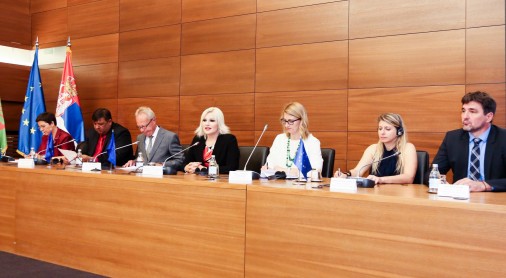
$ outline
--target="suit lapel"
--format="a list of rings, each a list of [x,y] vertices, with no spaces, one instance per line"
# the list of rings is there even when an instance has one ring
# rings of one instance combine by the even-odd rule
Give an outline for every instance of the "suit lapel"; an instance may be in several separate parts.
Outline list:
[[[492,124],[490,132],[488,136],[486,146],[484,160],[484,169],[485,173],[484,177],[490,177],[491,175],[491,164],[493,160],[494,152],[494,146],[496,142],[497,130]]]

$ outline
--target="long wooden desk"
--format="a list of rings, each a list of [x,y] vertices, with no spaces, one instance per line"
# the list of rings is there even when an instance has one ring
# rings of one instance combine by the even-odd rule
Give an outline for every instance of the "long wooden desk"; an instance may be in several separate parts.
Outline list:
[[[469,201],[434,200],[436,196],[426,192],[427,187],[418,185],[385,185],[371,189],[360,189],[357,194],[329,192],[328,188],[316,189],[295,185],[288,181],[255,182],[249,186],[229,184],[226,179],[211,181],[192,175],[166,176],[160,179],[117,173],[86,174],[70,169],[62,171],[43,167],[35,169],[20,169],[0,162],[0,250],[22,255],[114,277],[152,276],[185,277],[345,277],[349,276],[474,277],[506,277],[503,259],[506,254],[506,193],[473,193]]]

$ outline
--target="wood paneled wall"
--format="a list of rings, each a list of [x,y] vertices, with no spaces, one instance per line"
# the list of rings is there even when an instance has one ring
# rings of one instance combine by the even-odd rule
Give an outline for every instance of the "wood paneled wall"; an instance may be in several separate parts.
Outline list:
[[[149,105],[156,111],[160,124],[179,133],[183,143],[189,143],[198,124],[201,111],[208,106],[219,106],[224,111],[227,123],[238,137],[240,145],[252,145],[265,124],[269,123],[269,130],[260,144],[270,146],[275,135],[282,130],[278,120],[282,105],[290,101],[301,101],[309,111],[311,132],[322,141],[322,146],[336,149],[336,168],[353,167],[367,145],[377,142],[376,117],[382,112],[396,112],[403,116],[410,140],[420,149],[427,150],[433,158],[446,130],[460,128],[460,98],[467,91],[486,90],[498,100],[498,110],[494,123],[506,127],[505,52],[505,4],[503,0],[454,0],[444,1],[364,0],[334,1],[312,0],[224,0],[208,1],[186,0],[31,0],[31,38],[39,37],[41,48],[64,45],[68,35],[72,39],[74,69],[87,127],[91,126],[89,115],[95,109],[102,106],[110,108],[115,119],[137,134],[133,113],[139,105]],[[55,106],[62,64],[47,65],[42,71],[48,110]]]

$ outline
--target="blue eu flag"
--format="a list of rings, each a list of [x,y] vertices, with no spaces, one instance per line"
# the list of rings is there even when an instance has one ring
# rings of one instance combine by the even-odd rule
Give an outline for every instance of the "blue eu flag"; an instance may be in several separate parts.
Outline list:
[[[54,144],[52,134],[52,132],[50,132],[48,136],[48,139],[45,154],[45,160],[49,162],[54,155]]]
[[[20,120],[18,146],[17,152],[23,155],[29,153],[31,148],[38,149],[41,141],[42,133],[39,129],[36,120],[38,115],[46,111],[42,84],[38,64],[38,47],[36,47],[33,64],[30,73],[27,89],[26,88],[25,100]]]
[[[296,155],[294,159],[294,163],[302,174],[303,174],[304,178],[307,179],[307,173],[311,171],[312,167],[305,149],[303,141],[301,137],[300,141],[300,145],[297,151]]]
[[[108,160],[111,164],[116,166],[116,152],[114,130],[110,130],[112,131],[111,137],[106,150],[108,155]]]

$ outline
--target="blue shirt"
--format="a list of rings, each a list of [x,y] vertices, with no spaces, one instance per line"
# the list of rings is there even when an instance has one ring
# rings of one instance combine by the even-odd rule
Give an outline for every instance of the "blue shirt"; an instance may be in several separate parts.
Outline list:
[[[474,137],[470,132],[469,135],[469,146],[468,167],[468,178],[470,175],[470,171],[471,165],[470,161],[472,149],[474,146],[474,138],[478,138],[482,140],[479,144],[480,150],[480,165],[479,169],[480,173],[480,180],[483,181],[486,179],[485,174],[484,168],[485,154],[487,140],[491,129],[490,125],[489,128],[482,134],[478,137]]]

